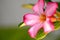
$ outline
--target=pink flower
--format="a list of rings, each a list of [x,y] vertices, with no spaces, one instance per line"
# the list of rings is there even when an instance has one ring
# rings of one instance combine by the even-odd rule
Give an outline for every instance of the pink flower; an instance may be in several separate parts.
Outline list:
[[[34,38],[35,38],[37,33],[39,30],[39,29],[43,28],[45,33],[50,33],[48,32],[54,31],[54,26],[50,19],[54,14],[56,11],[56,10],[58,7],[57,3],[53,2],[48,2],[46,6],[46,9],[44,11],[44,0],[38,0],[38,1],[34,6],[33,8],[34,14],[29,13],[24,15],[23,20],[26,25],[30,25],[31,27],[28,31],[31,37]]]

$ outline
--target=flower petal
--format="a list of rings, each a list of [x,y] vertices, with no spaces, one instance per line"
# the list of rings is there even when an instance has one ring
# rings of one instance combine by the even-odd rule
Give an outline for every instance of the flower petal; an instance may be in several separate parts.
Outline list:
[[[44,0],[38,0],[38,2],[34,5],[33,10],[34,12],[39,13],[37,14],[43,13],[44,4]]]
[[[28,14],[30,13],[26,14],[25,14],[23,18],[23,20],[26,25],[30,25],[30,26],[35,24],[35,23],[39,22],[39,16],[34,14]]]
[[[46,33],[50,33],[48,32],[54,31],[54,26],[50,20],[49,19],[48,17],[47,19],[44,23],[44,32]]]
[[[54,15],[54,12],[55,14],[57,7],[58,9],[58,6],[56,2],[48,2],[45,12],[46,14],[46,16],[50,16]]]
[[[35,38],[37,33],[39,30],[40,29],[42,28],[43,24],[41,23],[39,23],[34,25],[28,30],[30,31],[28,31],[30,36],[33,38]]]

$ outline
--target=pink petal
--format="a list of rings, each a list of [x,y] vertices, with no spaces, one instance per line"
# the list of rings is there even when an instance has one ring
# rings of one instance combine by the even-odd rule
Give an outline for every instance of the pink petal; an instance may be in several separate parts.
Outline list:
[[[33,10],[34,12],[39,14],[42,13],[43,13],[44,4],[44,0],[38,0],[38,2],[34,5]]]
[[[28,31],[30,36],[33,38],[35,38],[37,33],[39,30],[40,29],[42,28],[43,24],[41,23],[39,23],[34,25],[28,30],[30,31]]]
[[[44,23],[44,32],[46,33],[50,33],[48,32],[54,31],[54,26],[50,20],[48,17]]]
[[[23,20],[26,25],[30,25],[30,26],[35,24],[35,23],[39,22],[39,16],[38,15],[30,14],[25,14],[23,18]]]
[[[50,16],[54,15],[54,12],[55,14],[57,7],[58,9],[58,6],[56,2],[48,2],[45,12],[46,14],[46,16]]]

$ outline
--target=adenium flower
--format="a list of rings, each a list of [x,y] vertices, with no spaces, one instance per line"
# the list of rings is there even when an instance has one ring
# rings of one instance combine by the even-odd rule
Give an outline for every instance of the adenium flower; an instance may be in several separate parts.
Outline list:
[[[51,17],[55,14],[56,10],[58,7],[57,3],[53,2],[48,2],[46,5],[46,9],[44,11],[44,3],[45,5],[44,0],[38,0],[38,2],[34,5],[32,9],[33,9],[34,13],[33,14],[29,13],[25,14],[23,18],[23,20],[26,25],[30,25],[31,27],[28,31],[28,32],[32,38],[35,38],[38,31],[42,28],[44,29],[44,33],[48,33],[52,31],[54,31],[54,26],[51,20]]]

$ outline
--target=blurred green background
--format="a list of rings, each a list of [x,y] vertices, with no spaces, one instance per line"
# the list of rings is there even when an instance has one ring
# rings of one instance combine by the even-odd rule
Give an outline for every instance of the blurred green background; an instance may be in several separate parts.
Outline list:
[[[29,37],[27,30],[29,29],[27,28],[23,27],[25,28],[0,28],[0,40],[35,40],[31,38],[30,39],[30,35]],[[13,27],[13,26],[12,25],[12,27]]]
[[[33,39],[29,36],[28,31],[29,27],[24,27],[22,28],[0,28],[0,40],[36,40],[34,39]],[[60,40],[60,30],[58,30],[50,33],[43,39],[41,40]]]

